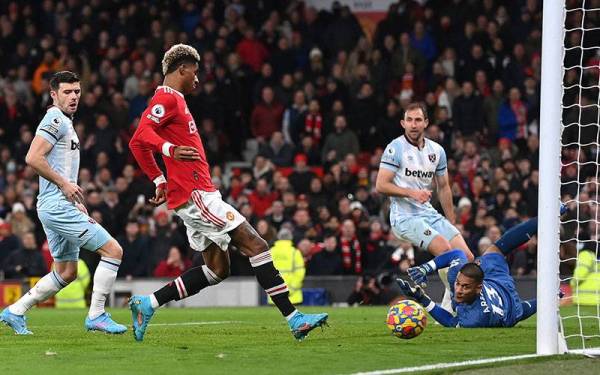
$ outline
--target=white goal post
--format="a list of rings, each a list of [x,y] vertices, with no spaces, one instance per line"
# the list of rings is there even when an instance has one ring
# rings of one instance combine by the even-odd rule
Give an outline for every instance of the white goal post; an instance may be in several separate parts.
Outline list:
[[[592,0],[546,0],[543,5],[540,130],[538,224],[537,293],[537,313],[536,351],[538,355],[549,355],[569,352],[596,356],[600,355],[600,286],[592,283],[582,284],[583,278],[572,276],[571,268],[579,267],[580,254],[590,262],[582,264],[593,282],[600,271],[598,238],[600,225],[600,124],[600,37],[600,2]],[[573,290],[569,300],[574,304],[561,312],[558,295],[561,282],[569,283]],[[566,219],[559,217],[561,198],[572,208]],[[581,296],[588,298],[584,302]]]
[[[559,354],[559,320],[558,303],[559,281],[559,243],[560,173],[563,79],[563,66],[564,26],[565,15],[564,0],[543,1],[542,47],[540,127],[538,228],[537,291],[537,318],[536,351],[538,355]]]

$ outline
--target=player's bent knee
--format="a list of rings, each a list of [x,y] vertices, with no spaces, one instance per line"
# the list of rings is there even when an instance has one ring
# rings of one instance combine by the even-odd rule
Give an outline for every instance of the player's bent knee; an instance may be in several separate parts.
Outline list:
[[[223,281],[224,280],[230,276],[230,269],[228,268],[220,268],[222,269],[215,270],[215,273],[218,278],[219,278],[219,282]]]
[[[119,243],[114,239],[112,239],[109,241],[99,249],[99,253],[103,256],[115,259],[122,259],[123,254],[123,250]]]
[[[247,246],[247,251],[245,252],[247,256],[252,257],[260,254],[264,252],[269,251],[269,247],[267,242],[262,238],[258,237],[253,239],[251,243]]]
[[[451,246],[449,241],[441,235],[437,235],[430,243],[428,247],[428,250],[432,255],[437,256],[447,251],[451,250]]]
[[[74,269],[70,269],[59,272],[60,277],[68,284],[75,280],[77,277],[77,270],[76,268]]]

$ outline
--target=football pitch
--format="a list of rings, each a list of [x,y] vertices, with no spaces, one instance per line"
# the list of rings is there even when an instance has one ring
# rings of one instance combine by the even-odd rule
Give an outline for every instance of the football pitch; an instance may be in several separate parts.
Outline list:
[[[119,336],[85,332],[83,328],[84,310],[35,309],[29,314],[28,323],[34,336],[15,336],[8,327],[0,324],[0,374],[218,374],[352,374],[363,372],[395,373],[391,369],[404,370],[421,366],[535,353],[535,316],[511,329],[448,329],[435,324],[431,320],[422,335],[412,340],[402,340],[392,336],[384,323],[387,306],[352,308],[302,308],[306,312],[328,312],[330,326],[321,331],[318,327],[304,342],[296,342],[276,309],[268,307],[244,308],[160,309],[152,320],[144,342],[135,342],[131,333]],[[520,374],[557,373],[598,374],[600,361],[579,356],[540,357],[443,369],[439,366],[421,373],[455,373]],[[110,311],[118,322],[130,325],[130,315],[127,309],[114,309]],[[598,335],[599,329],[597,320],[591,328]],[[580,324],[574,319],[573,330]]]

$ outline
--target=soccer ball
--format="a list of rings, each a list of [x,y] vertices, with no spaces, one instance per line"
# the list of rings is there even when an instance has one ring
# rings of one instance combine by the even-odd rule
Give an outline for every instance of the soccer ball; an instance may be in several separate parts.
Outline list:
[[[411,339],[421,334],[425,328],[427,323],[427,317],[422,307],[417,303],[411,300],[403,300],[390,307],[387,316],[386,324],[394,336],[404,339]]]

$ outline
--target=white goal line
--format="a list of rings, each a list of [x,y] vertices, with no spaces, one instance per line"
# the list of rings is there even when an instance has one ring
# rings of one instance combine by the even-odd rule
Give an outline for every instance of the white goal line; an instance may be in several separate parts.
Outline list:
[[[499,357],[474,360],[470,360],[459,362],[440,363],[420,366],[412,367],[407,367],[395,369],[380,370],[365,372],[357,372],[350,375],[384,375],[406,373],[422,371],[436,370],[475,365],[494,363],[517,360],[537,357],[540,355],[534,354],[525,354],[527,355],[522,355]]]

